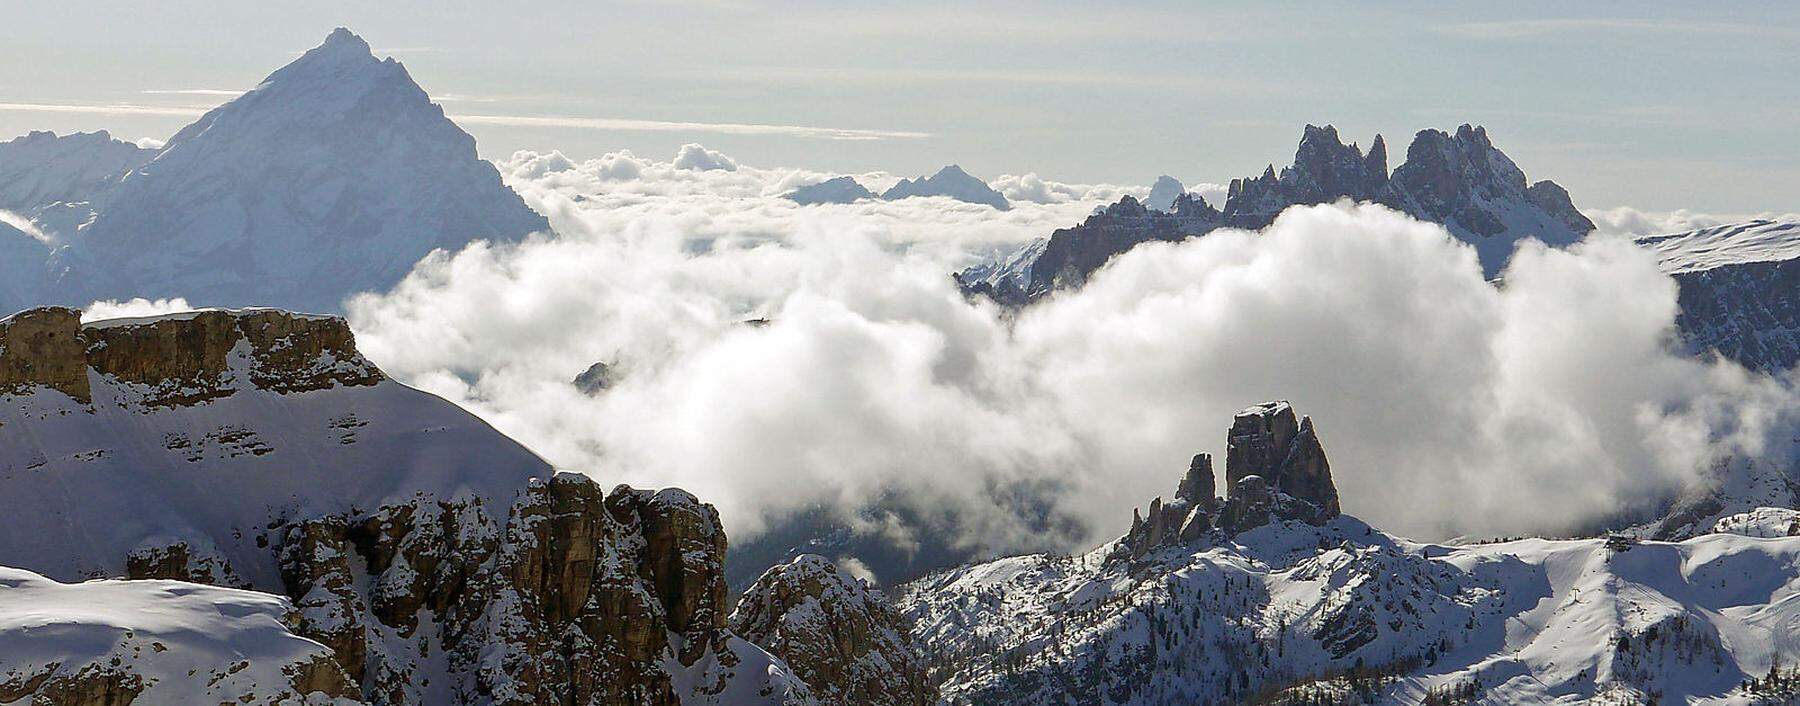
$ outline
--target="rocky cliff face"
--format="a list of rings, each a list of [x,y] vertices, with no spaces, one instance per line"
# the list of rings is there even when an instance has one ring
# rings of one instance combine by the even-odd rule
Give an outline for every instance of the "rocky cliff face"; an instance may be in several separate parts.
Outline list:
[[[769,569],[743,595],[728,622],[733,631],[785,661],[801,679],[814,686],[814,694],[823,706],[859,706],[867,704],[888,704],[894,706],[929,706],[937,702],[936,688],[927,681],[925,657],[911,636],[910,627],[881,592],[843,574],[836,565],[820,555],[808,554]]]
[[[1388,182],[1385,140],[1378,135],[1366,156],[1356,144],[1344,145],[1334,127],[1306,125],[1292,165],[1278,173],[1271,164],[1259,178],[1234,179],[1230,184],[1224,214],[1230,226],[1255,229],[1267,226],[1280,211],[1292,205],[1325,203],[1344,198],[1361,201],[1376,200]]]
[[[450,503],[387,506],[373,513],[325,516],[277,528],[284,587],[301,612],[301,632],[330,646],[373,704],[659,704],[733,703],[727,697],[750,690],[767,695],[766,703],[808,704],[806,685],[769,657],[725,630],[724,536],[714,510],[681,491],[648,492],[621,487],[607,494],[586,477],[563,475],[527,487],[501,517],[490,516],[485,506]]]
[[[780,660],[728,631],[724,573],[725,537],[715,510],[682,491],[603,490],[586,476],[558,475],[527,451],[446,402],[390,381],[359,355],[343,320],[270,310],[214,311],[82,324],[77,311],[47,307],[0,321],[0,562],[67,579],[108,576],[244,587],[292,599],[292,632],[330,648],[329,663],[362,701],[372,704],[808,704],[811,691]],[[136,681],[74,675],[40,667],[0,687],[37,695],[50,685],[76,684],[118,704],[130,703]],[[262,693],[286,693],[265,682]]]
[[[1291,166],[1278,170],[1271,164],[1261,176],[1231,180],[1223,209],[1215,210],[1199,199],[1174,204],[1173,213],[1144,215],[1135,200],[1120,202],[1078,226],[1056,231],[1045,246],[1029,245],[1003,258],[1008,266],[983,265],[965,271],[957,276],[966,293],[989,296],[1011,307],[1026,304],[1057,289],[1077,287],[1113,257],[1141,243],[1198,237],[1221,227],[1259,229],[1268,226],[1281,211],[1293,206],[1327,203],[1343,199],[1381,203],[1421,219],[1443,224],[1454,236],[1475,246],[1488,277],[1498,275],[1518,240],[1529,236],[1560,247],[1577,241],[1593,230],[1593,224],[1575,209],[1566,191],[1549,180],[1527,185],[1523,172],[1490,141],[1484,129],[1464,124],[1454,134],[1433,130],[1420,131],[1408,149],[1406,161],[1389,174],[1386,141],[1378,134],[1366,153],[1357,145],[1343,143],[1334,127],[1307,125]],[[1028,285],[1008,289],[994,279],[994,271],[1029,272]]]
[[[1453,134],[1435,130],[1419,131],[1408,150],[1407,161],[1397,168],[1378,201],[1419,218],[1442,224],[1460,238],[1475,245],[1487,276],[1499,275],[1519,238],[1532,237],[1554,246],[1566,246],[1581,239],[1594,229],[1592,222],[1575,209],[1565,189],[1546,180],[1528,186],[1524,173],[1490,141],[1484,128],[1464,124]]]

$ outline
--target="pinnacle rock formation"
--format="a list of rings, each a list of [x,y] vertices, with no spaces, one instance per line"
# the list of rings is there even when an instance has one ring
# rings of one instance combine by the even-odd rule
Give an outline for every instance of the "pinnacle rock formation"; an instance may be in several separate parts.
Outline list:
[[[1226,484],[1229,495],[1223,503],[1214,495],[1215,479],[1211,455],[1196,454],[1170,502],[1155,497],[1146,512],[1134,511],[1133,525],[1119,544],[1125,555],[1134,560],[1159,547],[1191,544],[1216,529],[1233,534],[1258,527],[1274,519],[1296,521],[1318,526],[1340,515],[1339,501],[1328,463],[1309,416],[1297,418],[1288,402],[1276,401],[1250,407],[1237,413],[1227,437]]]

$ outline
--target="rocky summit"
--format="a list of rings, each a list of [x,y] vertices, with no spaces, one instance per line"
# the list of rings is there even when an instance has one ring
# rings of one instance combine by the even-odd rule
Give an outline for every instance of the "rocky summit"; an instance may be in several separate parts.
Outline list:
[[[1377,134],[1366,154],[1357,144],[1344,144],[1335,128],[1307,125],[1291,165],[1278,171],[1271,163],[1260,176],[1231,180],[1224,205],[1216,210],[1193,194],[1179,196],[1166,211],[1145,207],[1129,196],[1073,227],[1056,230],[1045,243],[1032,242],[997,260],[959,272],[957,278],[966,293],[988,296],[1004,304],[1019,306],[1058,290],[1078,287],[1112,258],[1144,242],[1185,240],[1225,227],[1255,229],[1266,227],[1286,208],[1342,200],[1380,203],[1423,220],[1442,224],[1455,237],[1475,246],[1486,276],[1499,276],[1519,239],[1534,238],[1554,246],[1567,246],[1586,236],[1595,226],[1575,208],[1566,191],[1550,180],[1528,184],[1523,172],[1491,142],[1484,128],[1464,124],[1455,133],[1421,130],[1408,148],[1406,161],[1389,173],[1386,141]]]

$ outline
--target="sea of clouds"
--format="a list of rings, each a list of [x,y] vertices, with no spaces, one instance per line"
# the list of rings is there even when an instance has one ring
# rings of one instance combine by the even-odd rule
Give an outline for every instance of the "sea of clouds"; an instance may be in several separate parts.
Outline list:
[[[1075,549],[1124,529],[1132,507],[1171,491],[1194,452],[1221,453],[1232,412],[1263,400],[1287,399],[1316,420],[1348,512],[1385,528],[1421,537],[1562,531],[1665,499],[1724,456],[1765,455],[1797,407],[1790,383],[1674,353],[1675,286],[1647,252],[1607,234],[1565,251],[1523,246],[1499,287],[1484,280],[1473,250],[1437,227],[1376,206],[1331,205],[1290,210],[1263,232],[1221,231],[1194,240],[1137,247],[1075,290],[1014,314],[959,294],[949,272],[1083,218],[1095,208],[1144,187],[1055,183],[1030,174],[993,181],[1016,205],[1008,212],[937,198],[800,207],[780,195],[828,174],[752,167],[695,144],[666,162],[621,152],[579,162],[558,154],[520,153],[500,164],[504,176],[556,229],[517,245],[478,244],[426,258],[394,291],[353,298],[348,312],[363,351],[395,377],[468,407],[561,467],[632,485],[685,487],[718,506],[735,538],[753,535],[787,514],[819,505],[851,512],[877,498],[950,519],[965,541],[983,546]],[[1048,537],[1022,518],[1021,506],[1046,507],[1080,529]],[[584,395],[571,381],[596,361],[615,371],[612,387]],[[896,175],[852,175],[877,192]]]

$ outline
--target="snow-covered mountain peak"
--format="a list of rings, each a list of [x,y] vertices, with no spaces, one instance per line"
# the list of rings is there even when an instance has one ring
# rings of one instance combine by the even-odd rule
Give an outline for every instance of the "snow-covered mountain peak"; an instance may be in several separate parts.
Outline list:
[[[1165,212],[1173,210],[1176,199],[1186,192],[1184,185],[1177,179],[1168,175],[1161,175],[1156,179],[1144,201],[1145,206],[1151,209]]]
[[[958,165],[952,164],[942,168],[931,176],[914,179],[903,179],[881,195],[883,199],[892,200],[918,196],[944,196],[965,202],[990,205],[999,210],[1007,210],[1011,206],[1004,196],[990,187],[987,183],[969,174]]]
[[[285,74],[292,74],[327,66],[344,67],[374,63],[396,63],[391,58],[383,62],[374,56],[371,46],[362,38],[346,28],[338,27],[328,34],[322,43],[305,53],[298,59],[275,73],[271,78]]]
[[[174,136],[160,153],[96,199],[97,216],[73,237],[68,271],[42,301],[83,302],[104,299],[183,297],[198,304],[259,304],[318,311],[340,311],[347,295],[392,287],[426,254],[437,248],[456,250],[477,238],[512,240],[549,226],[503,183],[497,170],[477,155],[475,139],[451,122],[398,61],[375,59],[366,42],[341,29],[248,92],[212,110]]]
[[[57,203],[87,201],[131,170],[150,160],[157,152],[113,138],[109,131],[101,131],[60,135],[47,131],[37,131],[0,143],[0,208],[16,212],[26,217],[36,217],[42,209]]]
[[[348,113],[361,107],[366,115],[354,116],[366,120],[405,121],[444,117],[441,110],[431,103],[427,94],[414,82],[401,64],[393,59],[377,59],[366,42],[346,29],[338,28],[319,45],[269,75],[253,89],[215,109],[174,135],[165,147],[165,153],[176,154],[184,144],[218,128],[241,133],[279,130],[349,119]],[[473,139],[462,133],[461,139],[473,147]],[[423,111],[425,116],[410,115]]]

